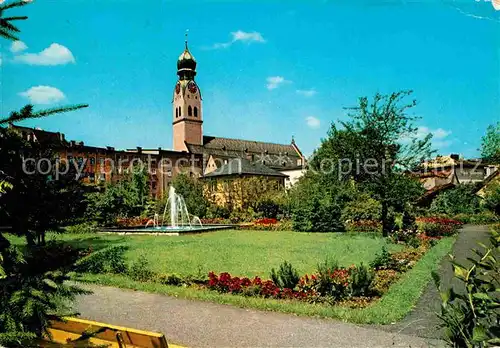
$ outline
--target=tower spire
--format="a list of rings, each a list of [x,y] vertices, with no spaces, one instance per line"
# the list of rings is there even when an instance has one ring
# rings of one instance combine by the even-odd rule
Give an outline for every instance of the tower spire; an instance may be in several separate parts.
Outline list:
[[[188,48],[188,35],[189,29],[186,29],[185,34],[185,47],[187,51]]]

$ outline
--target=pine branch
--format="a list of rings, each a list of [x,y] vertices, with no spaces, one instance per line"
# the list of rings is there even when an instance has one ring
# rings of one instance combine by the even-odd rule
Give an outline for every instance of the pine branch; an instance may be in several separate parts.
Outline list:
[[[7,30],[15,32],[20,32],[20,30],[16,27],[7,21],[6,19],[0,18],[0,28],[4,29],[2,30]]]
[[[19,0],[8,4],[0,5],[0,13],[4,10],[15,7],[20,7],[26,5],[30,3],[31,2],[23,0]]]
[[[29,18],[26,16],[14,16],[12,17],[8,17],[2,18],[6,21],[23,20],[25,20]]]
[[[54,114],[72,111],[88,107],[88,104],[80,104],[67,106],[63,107],[59,107],[33,112],[33,105],[28,104],[19,111],[11,112],[10,116],[6,118],[0,120],[0,125],[5,124],[22,121],[27,119],[40,118]]]
[[[15,41],[19,40],[18,37],[17,37],[12,34],[7,30],[2,28],[0,28],[0,37],[4,37],[3,38]]]

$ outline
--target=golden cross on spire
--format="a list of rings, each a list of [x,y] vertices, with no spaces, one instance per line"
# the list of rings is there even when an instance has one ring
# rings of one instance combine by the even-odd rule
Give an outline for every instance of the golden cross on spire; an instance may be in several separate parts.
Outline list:
[[[185,34],[185,48],[188,49],[188,35],[189,29],[186,29]]]

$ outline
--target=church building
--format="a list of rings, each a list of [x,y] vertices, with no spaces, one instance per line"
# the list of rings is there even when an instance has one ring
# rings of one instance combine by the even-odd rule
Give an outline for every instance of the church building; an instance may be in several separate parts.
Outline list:
[[[195,80],[197,63],[194,57],[189,50],[186,39],[184,50],[177,60],[177,71],[178,79],[173,90],[172,108],[173,150],[167,150],[160,147],[155,149],[146,149],[139,146],[133,149],[117,150],[112,146],[100,147],[88,146],[81,142],[66,140],[65,135],[36,128],[23,127],[12,124],[8,126],[18,132],[25,140],[35,142],[45,147],[49,147],[55,151],[56,159],[77,165],[83,168],[81,179],[88,185],[102,185],[108,182],[115,182],[122,179],[132,165],[140,161],[148,167],[150,192],[153,197],[160,198],[167,192],[171,181],[179,172],[188,173],[192,176],[204,178],[210,175],[211,179],[248,175],[282,179],[284,186],[291,186],[303,172],[305,167],[305,159],[292,137],[290,144],[277,144],[264,142],[217,137],[203,134],[204,116],[201,91]],[[239,165],[235,165],[235,159],[242,159]]]
[[[204,177],[210,173],[213,178],[216,174],[227,175],[229,169],[235,166],[228,167],[228,163],[231,159],[239,158],[268,167],[272,172],[281,173],[288,179],[290,185],[303,173],[305,165],[305,158],[292,137],[290,144],[279,144],[247,140],[218,137],[203,134],[204,113],[202,106],[202,96],[201,91],[195,80],[197,63],[189,49],[186,40],[185,47],[177,62],[177,70],[178,80],[175,85],[173,96],[173,151],[186,151],[192,155],[201,156],[203,165],[202,169]],[[265,172],[269,175],[269,171]]]

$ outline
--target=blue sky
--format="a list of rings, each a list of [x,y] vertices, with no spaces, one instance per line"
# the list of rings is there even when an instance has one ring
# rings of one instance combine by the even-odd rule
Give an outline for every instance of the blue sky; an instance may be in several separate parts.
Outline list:
[[[355,105],[358,97],[412,88],[419,104],[413,111],[422,118],[419,123],[421,133],[433,132],[435,147],[443,154],[454,152],[477,157],[481,137],[488,125],[500,119],[500,11],[496,11],[490,2],[470,0],[456,1],[227,1],[214,2],[190,1],[74,0],[38,1],[10,13],[28,14],[29,20],[20,24],[22,41],[12,45],[2,40],[1,57],[1,112],[5,115],[31,101],[39,108],[70,103],[89,103],[89,109],[26,122],[26,125],[64,132],[69,139],[82,140],[88,144],[121,148],[140,146],[172,148],[172,95],[176,79],[176,61],[184,46],[184,31],[189,28],[189,47],[199,63],[197,80],[203,96],[204,134],[264,141],[288,143],[293,135],[305,154],[311,154],[325,135],[332,121],[346,119],[343,107]]]

